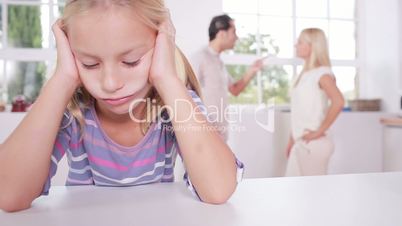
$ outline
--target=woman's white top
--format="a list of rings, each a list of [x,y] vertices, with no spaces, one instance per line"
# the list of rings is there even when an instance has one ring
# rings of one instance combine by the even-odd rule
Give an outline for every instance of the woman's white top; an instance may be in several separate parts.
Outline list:
[[[291,123],[292,135],[295,140],[300,139],[307,130],[315,131],[320,127],[326,115],[329,104],[329,100],[325,92],[321,89],[319,84],[320,78],[324,75],[329,75],[334,76],[330,67],[319,67],[305,72],[295,79],[291,91]],[[298,84],[294,83],[299,79]]]

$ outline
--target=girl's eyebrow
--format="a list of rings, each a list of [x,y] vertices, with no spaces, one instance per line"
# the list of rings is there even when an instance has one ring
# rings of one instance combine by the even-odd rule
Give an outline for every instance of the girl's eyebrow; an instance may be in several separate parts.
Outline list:
[[[134,52],[142,55],[146,53],[147,51],[148,53],[147,45],[140,45],[142,46],[135,47],[127,50],[117,55],[119,56],[121,56],[119,57],[124,56]]]
[[[121,53],[118,54],[119,57],[124,56],[131,53],[135,51],[142,52],[141,50],[146,50],[146,46],[145,45],[141,45],[143,46],[133,48],[126,50]],[[84,51],[78,49],[74,51],[80,55],[87,57],[98,59],[100,58],[96,56],[91,54],[87,53]]]
[[[78,50],[73,51],[76,52],[78,54],[86,57],[98,59],[99,57],[83,52],[85,51]]]

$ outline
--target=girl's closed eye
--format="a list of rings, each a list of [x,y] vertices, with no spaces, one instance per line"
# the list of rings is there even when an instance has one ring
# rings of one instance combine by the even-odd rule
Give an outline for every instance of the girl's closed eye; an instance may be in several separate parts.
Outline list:
[[[128,61],[123,61],[123,63],[129,67],[134,67],[138,65],[141,61],[141,59],[138,60],[130,62]]]
[[[129,67],[134,67],[138,65],[141,61],[141,59],[131,62],[127,61],[123,61],[123,63]],[[87,69],[94,69],[98,67],[99,65],[99,63],[90,64],[82,63],[82,66]]]
[[[82,63],[82,66],[87,69],[95,69],[99,64],[100,63],[88,64]]]

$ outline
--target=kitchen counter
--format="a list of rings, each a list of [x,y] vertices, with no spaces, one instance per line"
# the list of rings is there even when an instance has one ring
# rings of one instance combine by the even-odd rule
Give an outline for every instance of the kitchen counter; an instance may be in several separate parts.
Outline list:
[[[402,117],[389,117],[385,118],[381,118],[380,122],[384,125],[387,126],[398,126],[402,127]]]
[[[380,121],[383,126],[383,171],[402,171],[402,141],[401,143],[402,137],[402,118],[398,117],[388,117],[386,118],[382,118]]]

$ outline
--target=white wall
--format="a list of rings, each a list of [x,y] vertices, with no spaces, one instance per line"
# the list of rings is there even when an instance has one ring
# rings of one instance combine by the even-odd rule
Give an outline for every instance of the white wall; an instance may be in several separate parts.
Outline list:
[[[229,136],[228,143],[234,153],[239,160],[244,163],[245,166],[244,177],[269,177],[282,175],[284,159],[281,154],[274,148],[275,140],[274,134],[256,123],[256,120],[266,125],[268,120],[268,109],[264,108],[257,111],[255,107],[251,106],[241,106],[239,112],[241,112],[241,117],[236,114],[234,118],[232,114],[230,120],[234,121],[235,123],[230,124],[229,131]]]
[[[213,17],[222,13],[222,1],[220,0],[184,1],[186,0],[166,0],[165,3],[170,10],[172,19],[176,29],[176,42],[185,54],[189,56],[202,47],[208,45],[208,31],[209,23]]]
[[[25,113],[2,113],[4,112],[0,113],[0,144],[4,142],[6,138],[7,138],[23,119],[25,117]],[[64,185],[67,177],[68,171],[68,166],[67,159],[63,158],[60,162],[58,166],[59,170],[58,170],[56,175],[55,176],[52,180],[52,184],[55,185]]]
[[[26,113],[11,113],[13,114],[7,113],[2,113],[4,112],[0,113],[0,143],[3,143],[5,140],[18,125],[20,121],[24,118],[25,114]]]
[[[400,39],[399,33],[401,24],[400,21],[400,5],[399,0],[359,0],[359,26],[362,31],[363,36],[359,38],[360,43],[359,50],[362,60],[360,92],[362,98],[382,98],[384,101],[383,106],[386,111],[391,112],[395,112],[399,111],[399,97],[401,80],[400,79],[400,47],[399,43]]]

